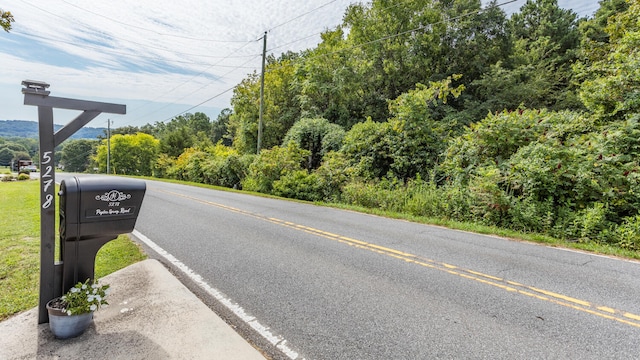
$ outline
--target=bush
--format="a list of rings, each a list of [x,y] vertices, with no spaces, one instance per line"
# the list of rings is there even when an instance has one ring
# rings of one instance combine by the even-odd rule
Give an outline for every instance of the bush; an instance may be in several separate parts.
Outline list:
[[[473,204],[472,197],[467,187],[448,185],[438,187],[434,182],[424,182],[419,180],[411,183],[407,186],[408,197],[405,202],[403,211],[416,216],[423,216],[462,221],[467,221],[473,219],[471,211]]]
[[[309,174],[306,170],[298,170],[286,174],[279,179],[273,182],[273,187],[272,194],[284,197],[310,201],[319,201],[323,199],[322,185],[318,176],[314,173]]]
[[[7,182],[15,180],[16,179],[12,176],[10,175],[7,175],[0,177],[0,181]]]
[[[553,198],[550,197],[545,200],[535,200],[530,197],[513,198],[508,213],[511,222],[510,227],[514,230],[524,232],[536,232],[549,233],[553,228],[556,218],[556,212],[554,208]]]
[[[285,148],[276,146],[269,150],[262,150],[249,167],[248,175],[242,182],[242,186],[244,190],[266,193],[271,193],[273,187],[273,183],[288,173],[303,169],[305,161],[309,153],[307,150],[300,149],[296,142],[290,141]]]
[[[615,239],[618,246],[632,250],[640,250],[640,215],[637,215],[633,217],[628,217],[624,219],[623,223],[615,228],[613,238]]]
[[[343,153],[333,151],[326,154],[320,167],[314,172],[317,176],[319,181],[322,185],[323,199],[327,201],[339,201],[343,187],[348,181],[354,177],[354,169],[350,167]]]
[[[227,156],[212,156],[208,158],[203,166],[203,170],[206,182],[213,185],[222,186],[232,188],[240,188],[242,182],[247,175],[249,166],[254,159],[256,155],[240,155],[234,152],[226,155]]]
[[[17,180],[22,181],[26,180],[30,180],[30,176],[27,172],[26,174],[24,173],[20,173],[18,176]]]
[[[342,201],[348,204],[370,208],[376,208],[389,211],[401,211],[405,202],[406,191],[403,189],[394,189],[394,187],[389,181],[385,180],[377,183],[354,181],[348,183],[344,186],[342,194]]]
[[[203,182],[204,178],[202,167],[203,163],[208,155],[206,152],[195,148],[188,148],[178,157],[170,168],[166,170],[166,175],[170,178],[181,180],[197,182]]]

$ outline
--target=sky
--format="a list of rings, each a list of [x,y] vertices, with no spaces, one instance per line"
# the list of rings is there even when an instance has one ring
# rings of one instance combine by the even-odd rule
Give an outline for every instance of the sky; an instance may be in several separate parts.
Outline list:
[[[264,33],[267,32],[267,53],[277,56],[286,51],[298,51],[313,48],[320,42],[320,33],[338,26],[348,5],[361,1],[343,0],[180,0],[116,0],[104,1],[70,0],[0,0],[0,9],[11,12],[15,19],[11,32],[0,31],[0,120],[37,120],[37,107],[24,105],[21,81],[26,80],[42,81],[49,84],[50,96],[127,105],[127,115],[102,114],[87,125],[91,127],[106,127],[109,119],[113,127],[136,126],[169,121],[180,114],[202,112],[215,120],[222,109],[229,108],[234,87],[250,74],[260,72]],[[581,17],[591,16],[598,9],[598,0],[558,0],[559,6],[571,9]],[[54,110],[54,123],[63,125],[75,118],[80,112],[68,110]],[[507,14],[516,11],[526,0],[499,0]]]

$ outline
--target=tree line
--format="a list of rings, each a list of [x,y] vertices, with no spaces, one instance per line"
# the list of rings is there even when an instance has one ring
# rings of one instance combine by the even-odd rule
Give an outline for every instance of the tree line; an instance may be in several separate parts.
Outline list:
[[[376,0],[347,7],[341,26],[324,32],[319,46],[302,52],[268,56],[265,75],[263,150],[256,154],[258,127],[260,76],[253,72],[235,87],[230,109],[225,109],[214,122],[202,113],[180,115],[165,123],[117,129],[111,140],[111,169],[113,173],[147,175],[205,183],[312,201],[338,202],[411,214],[487,224],[520,231],[547,234],[561,239],[606,243],[636,250],[640,249],[640,177],[638,159],[640,148],[640,23],[640,0],[602,0],[593,18],[578,18],[574,12],[559,7],[556,0],[529,0],[509,18],[495,1],[482,9],[480,0]],[[61,162],[69,167],[75,159],[86,167],[106,171],[106,140],[91,145],[72,140],[61,150]]]

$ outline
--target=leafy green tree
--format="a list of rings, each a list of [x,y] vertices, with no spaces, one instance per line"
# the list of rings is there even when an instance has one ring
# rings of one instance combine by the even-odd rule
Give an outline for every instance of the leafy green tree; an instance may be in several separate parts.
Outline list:
[[[461,85],[455,88],[451,88],[451,83],[461,77],[457,75],[438,82],[431,82],[428,86],[421,84],[417,84],[415,89],[408,91],[389,103],[390,112],[393,116],[389,121],[398,137],[391,142],[390,154],[393,158],[391,169],[395,176],[405,181],[419,176],[426,178],[434,174],[430,171],[435,167],[441,154],[445,150],[448,139],[457,133],[459,125],[442,120],[438,121],[434,114],[439,106],[446,105],[449,97],[456,99],[462,92],[465,86]]]
[[[115,174],[151,176],[153,173],[153,165],[157,158],[159,146],[159,141],[152,136],[147,134],[139,133],[134,135],[114,135],[111,139],[110,143],[111,147],[111,171]],[[98,147],[95,159],[101,173],[106,171],[107,155],[107,141],[102,139],[102,144]]]
[[[6,33],[10,31],[12,27],[11,23],[15,21],[13,16],[10,11],[5,11],[1,9],[0,10],[0,27],[6,31]]]
[[[609,18],[605,31],[609,36],[607,42],[602,42],[599,46],[602,50],[599,58],[593,59],[590,65],[579,68],[586,79],[582,84],[580,96],[586,107],[598,116],[607,120],[619,120],[640,113],[640,25],[637,20],[640,16],[640,1],[634,0],[629,2],[629,8],[625,11]]]
[[[212,125],[212,142],[217,144],[220,140],[224,146],[232,146],[232,136],[229,132],[229,120],[232,113],[231,109],[226,108],[221,111],[216,120]]]
[[[370,5],[354,4],[348,8],[343,21],[344,28],[348,30],[348,56],[356,61],[360,96],[360,101],[365,105],[360,118],[370,117],[376,121],[385,121],[388,117],[387,100],[396,98],[419,82],[426,83],[434,74],[439,73],[441,52],[440,45],[447,26],[441,20],[442,11],[431,0],[403,1],[375,0]]]
[[[212,129],[212,125],[207,115],[203,113],[197,112],[194,114],[188,113],[184,115],[177,116],[167,123],[156,122],[154,133],[160,141],[160,152],[167,154],[171,157],[176,158],[186,149],[195,146],[205,147],[211,144]]]
[[[624,12],[628,10],[630,3],[626,0],[601,0],[599,9],[595,13],[593,18],[587,20],[582,22],[579,27],[581,35],[580,57],[583,63],[589,64],[593,61],[600,60],[606,57],[607,48],[610,46],[610,37],[606,30],[607,25],[610,17]]]
[[[194,144],[194,138],[186,127],[182,127],[174,130],[169,130],[165,131],[160,139],[160,152],[164,153],[170,156],[175,158],[179,156],[188,148],[191,148]]]
[[[39,148],[39,144],[38,139],[34,138],[30,138],[12,137],[7,145],[11,148],[16,151],[24,151],[28,153],[31,158],[38,158]]]
[[[345,33],[341,27],[327,31],[321,34],[321,43],[314,49],[306,52],[296,68],[295,86],[299,94],[302,117],[309,118],[324,118],[347,129],[365,119],[364,115],[367,104],[363,96],[361,66],[358,66],[358,58],[350,56],[352,50],[344,39]]]
[[[13,151],[9,148],[5,146],[1,147],[0,148],[0,166],[8,166],[12,163],[11,162],[14,157],[14,151]]]
[[[578,30],[577,15],[571,10],[563,9],[558,6],[557,0],[528,0],[520,9],[520,11],[513,14],[509,22],[511,33],[514,39],[524,39],[533,42],[541,39],[548,38],[551,43],[557,46],[551,49],[556,56],[565,57],[567,61],[573,59],[580,39],[580,34]]]
[[[305,170],[299,170],[287,173],[277,180],[273,182],[273,186],[272,195],[309,201],[318,201],[323,199],[322,183],[316,173],[309,173]]]
[[[296,89],[293,85],[295,77],[295,60],[299,56],[288,52],[277,59],[272,56],[268,56],[265,72],[265,79],[262,139],[261,147],[266,149],[282,143],[283,137],[289,129],[300,117],[300,107],[298,103],[298,94]],[[229,131],[233,137],[233,146],[241,153],[255,153],[257,149],[257,141],[260,101],[260,78],[257,73],[253,73],[234,89],[234,94],[231,100],[233,111],[229,119]]]
[[[405,180],[411,179],[417,176],[427,177],[437,161],[451,132],[455,130],[455,124],[434,120],[433,114],[439,105],[446,103],[449,96],[458,97],[464,88],[462,85],[451,89],[451,83],[459,76],[453,76],[438,82],[432,82],[427,86],[419,83],[415,89],[403,94],[389,104],[390,112],[394,116],[385,123],[376,123],[370,120],[355,125],[346,133],[341,151],[350,162],[351,166],[358,170],[358,175],[368,180],[379,179],[389,176]]]
[[[79,139],[77,140],[72,139],[67,141],[64,143],[60,152],[60,164],[64,166],[65,171],[76,172],[85,172],[91,164],[92,158],[95,154],[96,148],[100,143],[96,140]]]
[[[197,148],[187,148],[178,157],[172,167],[166,170],[168,177],[180,180],[190,181],[204,183],[204,172],[203,167],[208,155],[205,151]]]
[[[383,121],[388,118],[387,101],[396,98],[421,83],[440,80],[455,73],[464,74],[467,85],[477,79],[495,62],[505,57],[509,47],[509,40],[506,29],[506,14],[493,2],[487,10],[481,12],[481,0],[415,1],[397,1],[379,0],[367,5],[353,5],[347,10],[343,25],[348,31],[348,55],[357,65],[353,67],[358,75],[359,88],[355,93],[360,95],[360,102],[366,105],[360,118],[368,116],[377,121]],[[452,105],[461,108],[462,98],[460,102],[452,101]],[[448,115],[443,112],[440,117]]]
[[[439,80],[453,74],[464,74],[464,80],[469,83],[481,77],[489,68],[493,64],[506,57],[511,46],[506,15],[495,0],[486,5],[485,9],[481,9],[481,0],[446,0],[434,2],[443,10],[445,23],[447,27],[443,37],[443,42],[440,54],[444,57],[437,77],[429,80]]]
[[[580,109],[581,105],[577,97],[577,89],[573,82],[573,72],[571,66],[577,58],[580,36],[578,28],[579,24],[577,16],[573,11],[560,8],[555,0],[527,0],[518,13],[513,14],[508,22],[513,46],[511,56],[492,65],[490,70],[479,80],[475,81],[473,85],[484,94],[482,108],[489,112],[502,111],[503,109],[514,110],[523,105],[528,108],[547,108],[556,110],[567,109]]]
[[[234,112],[230,115],[228,128],[233,137],[233,145],[240,153],[255,153],[257,149],[258,121],[259,117],[259,83],[260,79],[257,73],[254,72],[244,79],[233,90],[234,93],[231,100],[231,104]]]
[[[2,146],[5,148],[7,148],[13,151],[20,151],[27,152],[28,154],[28,149],[24,146],[20,144],[12,142],[9,142]]]
[[[249,172],[246,178],[242,182],[242,186],[244,190],[266,193],[271,193],[275,181],[279,180],[284,176],[288,174],[299,170],[303,170],[303,165],[309,154],[307,150],[302,149],[293,141],[282,147],[276,146],[268,150],[262,150],[249,167]]]
[[[256,155],[252,154],[241,155],[234,149],[219,143],[214,146],[207,148],[208,156],[203,165],[203,175],[206,183],[221,186],[232,188],[239,188],[242,182],[246,177],[248,173],[248,169],[253,160]]]
[[[366,179],[380,179],[386,176],[390,171],[393,163],[392,150],[393,142],[398,138],[397,133],[393,127],[389,122],[379,123],[367,118],[367,121],[356,124],[345,134],[344,143],[341,151],[349,162],[349,166],[354,168],[355,175],[360,176]]]
[[[329,121],[323,118],[304,118],[294,124],[287,133],[284,139],[283,144],[293,141],[301,148],[309,151],[309,155],[306,168],[310,170],[314,169],[320,166],[322,156],[330,151],[339,150],[342,145],[342,141],[345,133],[343,128],[339,125],[329,123]]]
[[[139,132],[143,132],[140,127],[128,125],[128,126],[119,127],[111,130],[111,134],[112,136],[117,134],[128,135],[126,134],[134,135],[138,133]]]
[[[495,114],[490,114],[484,119],[465,128],[464,132],[450,141],[440,168],[444,171],[451,181],[466,184],[471,177],[475,175],[478,168],[488,168],[493,166],[504,167],[509,158],[521,148],[539,140],[554,138],[563,143],[568,138],[597,130],[593,120],[572,112],[552,112],[545,110],[534,110],[520,109],[516,111],[505,111]]]

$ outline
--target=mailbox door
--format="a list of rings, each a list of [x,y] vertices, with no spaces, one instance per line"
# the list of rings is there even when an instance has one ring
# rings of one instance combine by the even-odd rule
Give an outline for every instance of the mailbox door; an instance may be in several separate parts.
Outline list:
[[[133,231],[146,189],[146,183],[142,180],[111,177],[92,177],[75,177],[70,180],[61,182],[60,217],[60,230],[61,238],[69,240],[77,238],[81,240],[108,235],[115,235],[127,233]]]

